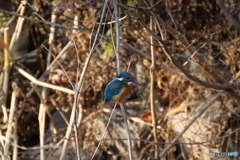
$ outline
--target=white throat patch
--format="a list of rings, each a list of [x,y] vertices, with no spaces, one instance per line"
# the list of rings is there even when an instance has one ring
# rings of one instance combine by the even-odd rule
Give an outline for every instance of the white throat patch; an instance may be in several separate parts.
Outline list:
[[[122,81],[124,79],[120,78],[116,78],[117,80]]]

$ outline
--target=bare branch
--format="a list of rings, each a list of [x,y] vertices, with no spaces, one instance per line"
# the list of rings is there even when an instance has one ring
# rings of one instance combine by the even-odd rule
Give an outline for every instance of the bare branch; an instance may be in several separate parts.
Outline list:
[[[216,0],[217,3],[221,10],[227,18],[230,23],[232,23],[240,32],[240,24],[229,12],[226,6],[225,7],[225,3],[224,0]]]

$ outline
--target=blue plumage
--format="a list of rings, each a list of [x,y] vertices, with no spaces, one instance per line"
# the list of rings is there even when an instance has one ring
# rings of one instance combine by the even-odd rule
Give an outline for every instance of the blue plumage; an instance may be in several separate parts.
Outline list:
[[[104,94],[104,103],[106,103],[108,101],[112,100],[112,97],[119,94],[121,90],[120,89],[126,86],[126,83],[122,82],[123,81],[119,79],[121,78],[116,78],[114,79],[108,83],[108,84],[105,89]]]
[[[125,77],[127,79],[134,80],[134,78],[130,73],[124,71],[120,72],[120,74],[118,75],[118,79],[119,78]]]
[[[122,71],[118,76],[118,77],[109,82],[106,87],[104,93],[104,103],[109,102],[107,101],[120,102],[126,95],[131,92],[132,85],[138,85],[142,86],[142,84],[141,84],[135,80],[134,79],[134,78],[130,73]]]

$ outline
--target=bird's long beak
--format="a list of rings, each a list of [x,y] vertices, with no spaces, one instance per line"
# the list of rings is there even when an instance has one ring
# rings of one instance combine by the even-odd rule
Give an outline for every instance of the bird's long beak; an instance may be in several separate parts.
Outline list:
[[[138,86],[145,87],[143,85],[136,80],[134,80],[132,84],[136,86]]]

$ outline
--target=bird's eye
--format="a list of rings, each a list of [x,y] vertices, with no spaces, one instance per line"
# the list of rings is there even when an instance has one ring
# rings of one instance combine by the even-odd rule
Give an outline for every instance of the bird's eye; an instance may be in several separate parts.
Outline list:
[[[123,77],[121,78],[125,79],[129,81],[132,81],[132,79],[127,77]]]

